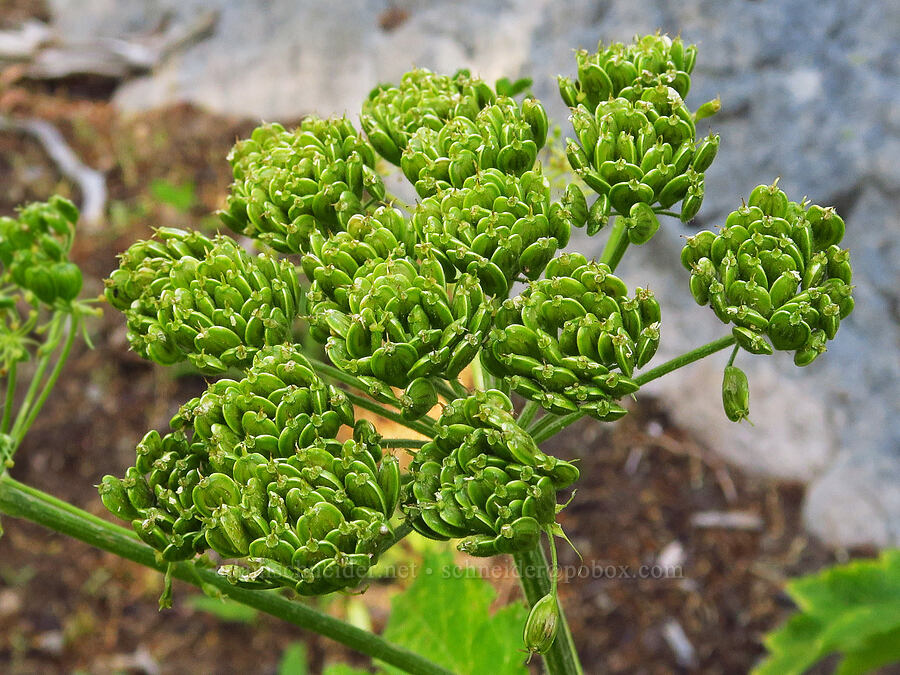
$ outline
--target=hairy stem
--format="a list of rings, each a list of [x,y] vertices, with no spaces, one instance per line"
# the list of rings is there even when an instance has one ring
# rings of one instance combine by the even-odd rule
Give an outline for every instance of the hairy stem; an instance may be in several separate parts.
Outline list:
[[[600,257],[599,262],[607,264],[612,271],[614,272],[629,245],[624,217],[617,217],[613,225],[609,238],[606,243]]]
[[[449,671],[372,633],[367,632],[298,602],[293,602],[272,591],[249,590],[232,585],[226,578],[213,571],[188,562],[182,562],[171,565],[172,576],[195,586],[214,587],[233,600],[322,635],[407,672],[424,675],[452,675]],[[71,506],[61,507],[58,501],[5,475],[0,478],[0,511],[8,515],[25,519],[93,546],[161,572],[166,572],[169,563],[158,560],[155,550],[138,540],[132,532]]]
[[[553,588],[549,574],[547,562],[542,546],[539,542],[534,549],[513,556],[523,591],[530,607],[543,597],[552,592]],[[557,637],[547,653],[542,656],[547,672],[551,675],[582,675],[583,672],[565,615],[560,604],[559,608],[560,628]]]
[[[735,339],[732,335],[728,335],[701,346],[672,359],[658,366],[635,378],[635,382],[641,386],[671,372],[735,344]]]

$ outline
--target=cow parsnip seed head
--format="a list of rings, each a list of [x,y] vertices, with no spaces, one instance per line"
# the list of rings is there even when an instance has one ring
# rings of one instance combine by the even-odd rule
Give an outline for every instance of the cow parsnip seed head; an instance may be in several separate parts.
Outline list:
[[[834,338],[841,322],[853,309],[849,251],[839,247],[846,226],[834,209],[790,201],[776,183],[757,186],[751,193],[747,204],[730,214],[720,232],[703,231],[689,238],[681,256],[682,264],[691,271],[691,291],[698,304],[711,306],[720,320],[734,326],[733,333],[741,347],[753,353],[768,354],[774,349],[793,351],[796,365],[805,367],[826,350],[826,341]]]
[[[465,70],[448,77],[419,68],[373,90],[362,106],[361,132],[346,118],[307,118],[294,130],[267,123],[236,144],[230,156],[234,179],[221,219],[228,227],[292,258],[252,257],[233,239],[164,228],[124,253],[105,290],[109,302],[127,315],[130,345],[143,357],[168,365],[186,360],[205,373],[222,377],[173,417],[171,433],[149,432],[137,448],[136,461],[123,478],[104,477],[100,489],[104,503],[168,560],[182,560],[210,550],[236,561],[221,572],[244,586],[287,586],[312,595],[354,586],[393,537],[390,521],[399,503],[408,522],[426,537],[460,540],[460,549],[477,556],[533,549],[541,532],[556,532],[557,494],[579,477],[575,466],[539,451],[532,436],[517,425],[508,395],[492,388],[453,399],[457,376],[476,359],[506,387],[557,416],[577,411],[611,422],[627,412],[617,401],[638,390],[638,373],[656,353],[660,338],[661,309],[650,289],[629,289],[612,271],[626,245],[647,243],[659,229],[661,213],[691,221],[705,198],[704,175],[715,159],[720,137],[698,135],[697,122],[719,111],[718,99],[691,111],[686,104],[697,48],[659,33],[576,53],[577,77],[558,80],[575,132],[564,153],[575,177],[554,196],[539,160],[550,127],[545,110],[536,98],[513,99],[529,82],[498,82],[497,91]],[[757,187],[720,233],[704,232],[689,238],[682,254],[695,298],[731,325],[741,348],[757,353],[791,349],[799,366],[814,360],[853,307],[848,254],[839,248],[844,223],[832,210],[792,202],[775,185]],[[385,452],[372,424],[356,420],[349,396],[324,382],[293,343],[292,324],[302,318],[333,364],[373,398],[427,429],[434,422],[424,416],[445,397],[432,437],[414,455],[403,490],[398,460]],[[50,294],[21,271],[43,255],[59,265],[53,242],[66,251],[73,206],[58,201],[0,221],[0,264],[37,303]],[[574,226],[594,235],[612,222],[610,264],[590,261],[578,252],[562,253]],[[731,359],[723,387],[723,404],[732,420],[747,416],[750,390]],[[409,207],[385,190],[378,156],[397,166],[419,196]],[[548,613],[525,629],[529,650],[542,651],[553,642],[553,617]],[[7,319],[16,302],[0,284],[0,311]],[[310,282],[302,297],[299,274]]]
[[[382,452],[379,436],[370,422],[354,420],[354,411],[344,393],[324,383],[294,346],[284,345],[260,350],[246,376],[239,380],[219,379],[200,397],[187,403],[172,421],[173,432],[164,437],[151,430],[137,447],[137,462],[122,479],[105,476],[99,489],[105,505],[119,517],[131,521],[138,535],[170,561],[188,558],[211,549],[225,558],[241,559],[241,565],[228,568],[236,581],[254,586],[289,586],[304,594],[322,594],[357,584],[394,533],[389,522],[399,500],[400,476],[398,459]],[[341,442],[335,439],[345,426],[353,437]]]
[[[73,202],[55,195],[47,203],[33,203],[21,208],[16,218],[0,217],[0,313],[12,315],[18,302],[22,301],[36,308],[53,308],[58,305],[69,305],[76,299],[82,288],[82,275],[80,269],[68,259],[79,214]]]
[[[445,407],[438,421],[435,437],[418,451],[410,467],[413,480],[403,489],[403,509],[411,525],[424,536],[438,540],[461,539],[459,549],[472,555],[485,556],[529,550],[537,544],[542,531],[554,523],[557,511],[556,493],[578,479],[578,471],[572,464],[547,455],[539,450],[531,437],[517,425],[509,397],[497,390],[487,390],[452,402]]]

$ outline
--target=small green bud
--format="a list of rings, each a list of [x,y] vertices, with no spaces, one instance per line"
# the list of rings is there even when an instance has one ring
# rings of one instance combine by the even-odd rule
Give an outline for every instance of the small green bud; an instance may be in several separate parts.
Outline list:
[[[747,377],[742,370],[734,366],[726,366],[722,386],[722,396],[723,404],[727,417],[734,422],[739,422],[747,417],[749,413],[749,387]]]

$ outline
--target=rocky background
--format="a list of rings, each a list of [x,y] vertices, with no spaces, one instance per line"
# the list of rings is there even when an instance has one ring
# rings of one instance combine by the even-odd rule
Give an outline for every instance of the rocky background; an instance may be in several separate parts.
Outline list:
[[[804,518],[811,532],[836,545],[900,545],[900,406],[897,245],[900,215],[900,5],[889,0],[858,2],[714,0],[601,2],[582,0],[351,1],[336,3],[276,1],[260,5],[238,0],[93,0],[86,2],[51,2],[54,30],[71,42],[135,38],[164,25],[169,34],[209,17],[211,28],[195,43],[159,59],[152,71],[121,84],[112,100],[123,110],[136,112],[185,100],[214,111],[269,120],[294,118],[307,113],[356,115],[361,100],[375,82],[396,80],[413,65],[449,73],[463,66],[491,81],[499,77],[533,76],[533,90],[565,130],[567,111],[556,93],[555,76],[574,71],[573,49],[660,29],[700,45],[689,103],[694,107],[718,95],[724,107],[707,125],[723,137],[719,156],[708,176],[705,206],[690,227],[671,221],[649,246],[627,255],[622,271],[629,285],[649,284],[661,297],[665,311],[662,360],[724,333],[709,309],[695,307],[686,290],[688,275],[676,261],[683,234],[721,223],[755,185],[781,177],[780,184],[795,200],[805,194],[815,203],[835,206],[849,224],[844,244],[852,250],[858,306],[825,357],[799,372],[787,356],[740,358],[752,384],[752,425],[732,426],[721,413],[718,395],[722,356],[694,366],[654,386],[675,419],[732,462],[763,474],[809,482]],[[584,253],[599,253],[601,241],[573,241]]]

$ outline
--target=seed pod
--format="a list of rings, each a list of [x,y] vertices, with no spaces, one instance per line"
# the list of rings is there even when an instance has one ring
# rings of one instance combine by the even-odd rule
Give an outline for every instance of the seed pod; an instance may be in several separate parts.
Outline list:
[[[538,600],[531,609],[525,624],[523,637],[526,649],[532,654],[537,653],[543,654],[547,653],[555,640],[559,630],[560,618],[557,598],[552,594],[547,594]]]
[[[740,369],[734,366],[725,366],[722,388],[722,394],[723,406],[727,417],[734,422],[739,422],[749,415],[749,386],[745,373]]]

